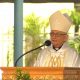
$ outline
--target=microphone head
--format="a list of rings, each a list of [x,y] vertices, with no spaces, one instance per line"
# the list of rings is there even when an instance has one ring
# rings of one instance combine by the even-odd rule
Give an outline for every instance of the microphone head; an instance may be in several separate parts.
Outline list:
[[[49,46],[51,45],[51,41],[50,40],[46,40],[44,44],[44,45]]]

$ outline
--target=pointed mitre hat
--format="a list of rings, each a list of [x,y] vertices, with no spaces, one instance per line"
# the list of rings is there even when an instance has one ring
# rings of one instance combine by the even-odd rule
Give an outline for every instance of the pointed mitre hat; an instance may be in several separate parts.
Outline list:
[[[54,13],[50,16],[49,20],[51,29],[52,30],[56,30],[60,31],[65,32],[67,33],[69,29],[72,24],[72,22],[70,18],[66,13],[64,14],[63,14],[59,11],[58,11]]]

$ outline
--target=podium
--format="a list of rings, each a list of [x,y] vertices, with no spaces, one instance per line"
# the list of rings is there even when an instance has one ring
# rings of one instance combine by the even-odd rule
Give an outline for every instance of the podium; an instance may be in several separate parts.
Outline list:
[[[20,68],[23,72],[28,72],[30,74],[31,80],[80,80],[80,68],[66,67],[62,68],[64,67],[57,67],[59,68],[53,67],[54,68],[46,67],[1,67],[1,69],[3,72],[2,77],[3,79],[1,80],[17,80],[15,79],[16,69]]]

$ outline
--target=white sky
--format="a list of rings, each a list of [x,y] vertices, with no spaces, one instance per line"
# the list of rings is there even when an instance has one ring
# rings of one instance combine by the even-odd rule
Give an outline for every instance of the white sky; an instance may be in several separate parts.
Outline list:
[[[47,3],[43,4],[44,3],[38,4],[24,3],[24,8],[23,6],[24,10],[23,8],[24,12],[23,10],[23,16],[25,16],[30,13],[33,12],[34,12],[38,15],[41,16],[46,17],[53,13],[54,11],[62,9],[73,9],[74,8],[74,4],[72,3],[63,3],[59,4],[61,3],[57,3],[53,4],[55,3],[49,3],[51,4]],[[13,26],[14,22],[14,4],[12,3],[0,3],[0,27],[6,27],[4,26],[8,27],[6,26],[10,27],[8,26]]]
[[[27,4],[25,2],[24,7],[24,17],[27,13],[28,14],[32,12],[34,12],[38,15],[43,16],[41,17],[46,17],[53,13],[54,12],[58,10],[65,9],[70,9],[68,10],[74,9],[74,4],[72,3],[47,3],[43,4],[45,3],[37,4],[31,4],[33,5]]]

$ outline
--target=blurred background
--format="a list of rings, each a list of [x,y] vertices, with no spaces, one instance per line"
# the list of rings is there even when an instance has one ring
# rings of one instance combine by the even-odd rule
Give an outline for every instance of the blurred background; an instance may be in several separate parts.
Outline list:
[[[23,54],[28,51],[39,46],[43,44],[45,40],[49,39],[49,35],[50,31],[49,26],[49,16],[53,13],[58,10],[61,10],[64,14],[64,12],[68,13],[68,14],[71,18],[73,22],[73,24],[70,29],[68,33],[69,35],[69,39],[68,41],[69,45],[77,50],[78,54],[80,54],[80,3],[78,2],[67,2],[69,1],[63,2],[57,2],[59,1],[55,2],[56,1],[52,2],[47,2],[49,1],[45,2],[45,1],[42,2],[38,1],[40,2],[35,1],[30,2],[26,2],[26,0],[24,0],[23,5]],[[13,67],[14,65],[14,4],[13,0],[8,0],[10,1],[4,0],[0,2],[0,66],[3,67]],[[24,56],[23,61],[23,66],[32,66],[37,57],[38,54],[41,49],[41,48],[28,54]]]

